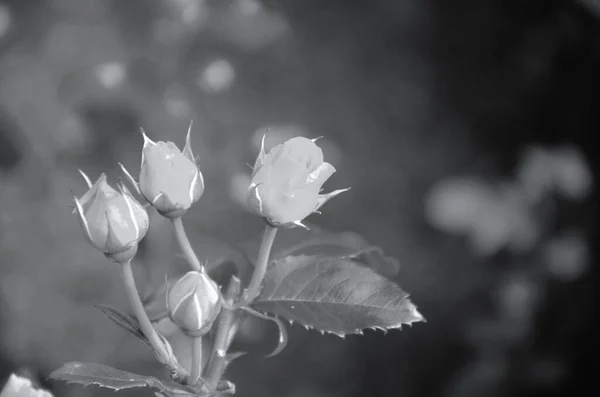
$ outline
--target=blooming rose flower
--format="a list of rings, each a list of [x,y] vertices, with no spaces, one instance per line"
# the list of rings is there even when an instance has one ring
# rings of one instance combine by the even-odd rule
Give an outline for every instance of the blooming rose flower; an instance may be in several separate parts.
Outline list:
[[[149,219],[147,213],[140,203],[136,201],[124,185],[119,184],[120,192],[111,187],[106,181],[106,175],[102,174],[93,185],[87,176],[82,171],[81,173],[88,184],[89,190],[79,199],[74,197],[76,207],[73,213],[77,213],[86,238],[92,245],[103,252],[111,261],[122,262],[132,259],[136,254],[139,241],[145,236],[149,226]]]
[[[313,140],[302,137],[295,137],[275,147],[265,154],[263,137],[262,147],[255,164],[251,183],[249,187],[247,200],[250,210],[265,218],[271,225],[284,227],[303,226],[302,221],[305,217],[318,210],[328,200],[350,189],[340,189],[324,195],[319,194],[322,186],[336,170],[331,164],[323,161],[323,153]]]
[[[141,164],[139,185],[121,164],[122,169],[132,184],[137,187],[140,194],[165,217],[174,218],[182,216],[193,204],[199,200],[204,190],[204,181],[191,149],[190,139],[191,123],[183,151],[179,150],[173,142],[154,142],[142,131],[144,141]]]
[[[172,286],[167,295],[167,307],[171,321],[181,328],[187,335],[196,337],[205,335],[209,331],[221,308],[221,301],[218,286],[206,273],[197,271],[190,271]]]

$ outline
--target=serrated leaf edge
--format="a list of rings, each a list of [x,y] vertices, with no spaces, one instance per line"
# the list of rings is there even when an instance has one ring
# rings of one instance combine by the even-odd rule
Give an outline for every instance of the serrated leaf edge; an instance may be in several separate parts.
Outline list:
[[[307,325],[282,317],[278,315],[254,308],[253,309],[262,314],[272,316],[281,320],[289,322],[292,325],[297,324],[310,331],[311,330],[319,332],[322,335],[329,334],[337,336],[343,339],[348,335],[355,335],[364,336],[364,330],[371,330],[375,331],[379,330],[386,334],[390,330],[400,330],[404,324],[412,327],[412,324],[416,322],[427,322],[426,320],[417,309],[417,306],[411,303],[412,309],[415,319],[410,321],[405,322],[387,327],[381,327],[377,326],[371,327],[359,328],[351,332],[345,333],[340,333],[333,331],[317,329],[317,328]]]
[[[358,328],[350,332],[343,333],[327,330],[318,329],[314,327],[300,323],[297,324],[308,330],[314,330],[321,333],[322,335],[329,334],[335,335],[345,340],[345,335],[364,335],[363,331],[370,329],[375,331],[380,330],[387,334],[388,330],[402,329],[403,325],[413,326],[411,325],[416,322],[427,322],[424,316],[417,310],[417,306],[409,300],[408,303],[408,307],[411,312],[413,319],[393,325],[385,327],[375,326],[372,327]],[[288,321],[293,326],[294,321],[280,316],[274,313],[269,312],[252,307],[257,312],[273,316],[280,319]],[[288,255],[286,257],[274,260],[274,262],[285,261],[293,258],[310,257],[315,255]],[[327,258],[347,260],[354,260],[349,257],[319,256],[322,258]],[[365,252],[369,252],[369,249],[356,253],[357,256]],[[372,246],[377,250],[379,250],[383,253],[380,247]],[[408,300],[410,293],[403,298]],[[254,304],[261,302],[259,301],[255,301]],[[382,277],[387,278],[387,277],[380,275]]]
[[[86,363],[76,362],[67,362],[60,368],[53,371],[48,375],[47,380],[51,379],[65,382],[67,385],[74,384],[83,386],[84,388],[90,385],[117,391],[136,388],[151,388],[156,389],[161,392],[175,393],[174,396],[191,397],[197,397],[198,393],[194,391],[176,390],[164,384],[160,379],[153,377],[124,371],[101,364],[93,363],[88,363],[110,368],[121,372],[125,374],[141,376],[147,379],[131,380],[134,385],[127,385],[119,387],[115,387],[105,384],[98,380],[87,380],[86,382],[74,380],[66,379],[59,377],[65,372],[59,372],[70,365],[75,367],[80,366],[85,366]]]

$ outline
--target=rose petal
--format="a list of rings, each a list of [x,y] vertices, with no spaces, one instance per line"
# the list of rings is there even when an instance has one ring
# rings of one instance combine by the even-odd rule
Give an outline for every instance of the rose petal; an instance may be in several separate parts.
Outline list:
[[[114,191],[106,181],[107,179],[106,174],[102,173],[93,185],[79,200],[84,209],[85,210],[88,205],[101,187],[104,191],[112,189]]]
[[[112,237],[118,241],[124,246],[137,241],[139,233],[138,226],[132,216],[128,205],[123,197],[119,197],[118,199],[112,200],[106,211],[110,228],[112,233]]]
[[[126,187],[126,186],[121,183],[119,186],[123,197],[125,201],[128,206],[132,220],[136,223],[138,231],[137,241],[141,240],[146,234],[149,227],[149,219],[148,214],[144,207],[137,201]]]
[[[277,224],[287,224],[302,220],[313,212],[317,205],[318,192],[311,188],[296,191],[292,194],[284,194],[280,192],[263,185],[259,185],[259,191],[265,202],[265,215],[268,219]]]
[[[306,180],[306,184],[314,184],[318,186],[318,190],[320,190],[322,186],[337,170],[330,164],[324,161],[317,169],[310,173]]]
[[[92,201],[88,204],[88,208],[84,208],[85,213],[85,217],[87,221],[90,238],[90,242],[98,249],[103,250],[106,242],[106,238],[108,231],[108,225],[105,217],[108,200],[109,200],[104,193],[99,191]]]
[[[173,203],[172,203],[167,195],[161,192],[153,199],[151,203],[156,209],[159,213],[164,214],[175,211],[178,207]]]
[[[204,191],[204,179],[202,174],[199,168],[197,166],[197,172],[194,178],[191,183],[190,192],[190,199],[193,204],[198,201],[202,195]]]
[[[151,202],[161,192],[168,197],[170,202],[178,208],[188,208],[192,203],[190,195],[190,189],[194,178],[197,178],[197,166],[178,150],[172,142],[165,143],[159,142],[154,146],[150,146],[145,149],[145,162],[140,174],[140,188],[144,196]]]
[[[307,169],[311,172],[320,166],[323,162],[323,154],[321,149],[310,139],[303,137],[294,137],[284,143],[284,150],[286,154],[301,163],[305,165]]]
[[[336,170],[330,163],[324,163],[322,150],[316,145],[314,141],[303,137],[296,137],[287,141],[282,145],[276,146],[260,160],[256,164],[247,200],[251,209],[276,225],[296,223],[301,221],[315,210],[319,202],[319,192],[322,186]]]
[[[306,178],[309,172],[304,163],[300,162],[298,159],[288,155],[283,150],[279,150],[271,156],[272,151],[268,153],[265,159],[264,164],[254,176],[252,182],[258,184],[268,184],[269,186],[288,191],[294,188],[300,188],[305,184]]]
[[[203,334],[207,332],[219,311],[220,307],[220,297],[217,284],[204,273],[196,271],[191,271],[187,273],[171,287],[167,295],[167,305],[171,320],[187,331],[191,331]]]

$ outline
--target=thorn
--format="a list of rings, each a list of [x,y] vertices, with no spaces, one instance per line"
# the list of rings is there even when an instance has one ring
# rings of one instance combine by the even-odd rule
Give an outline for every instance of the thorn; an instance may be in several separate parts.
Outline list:
[[[319,136],[319,137],[311,139],[312,142],[316,142],[321,139],[323,138],[323,136]]]
[[[81,174],[85,181],[89,189],[90,188],[93,186],[93,185],[89,177],[80,169],[78,169],[79,173]]]

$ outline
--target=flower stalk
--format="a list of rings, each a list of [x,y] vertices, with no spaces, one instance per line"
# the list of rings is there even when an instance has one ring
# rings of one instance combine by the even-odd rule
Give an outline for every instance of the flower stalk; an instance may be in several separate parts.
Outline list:
[[[267,224],[264,231],[263,236],[259,250],[259,253],[256,265],[249,284],[241,300],[236,305],[236,307],[242,307],[252,302],[257,297],[260,292],[262,282],[268,267],[270,254],[278,228],[271,225]]]
[[[198,383],[201,377],[202,367],[202,337],[194,337],[192,344],[192,364],[189,383],[194,384]]]
[[[231,278],[224,295],[224,299],[225,303],[217,320],[217,328],[213,346],[209,363],[206,371],[204,377],[210,390],[215,390],[219,383],[227,365],[227,352],[237,330],[236,323],[236,310],[232,306],[240,291],[241,286],[238,278],[234,276]]]
[[[278,354],[287,344],[287,334],[281,320],[255,310],[250,306],[259,296],[271,259],[274,241],[279,228],[307,227],[302,223],[307,216],[318,212],[324,203],[349,189],[341,189],[320,195],[323,185],[337,170],[324,160],[322,150],[315,143],[318,139],[295,137],[266,152],[264,135],[259,154],[254,165],[246,199],[250,211],[261,217],[266,224],[263,232],[253,273],[246,288],[242,288],[240,279],[232,274],[226,285],[220,286],[212,279],[194,251],[184,227],[182,217],[204,194],[204,180],[191,146],[191,122],[184,147],[180,150],[173,142],[153,141],[141,130],[144,140],[138,181],[119,163],[126,178],[145,204],[140,204],[121,181],[118,192],[107,183],[105,173],[94,183],[81,171],[89,190],[80,197],[74,197],[75,207],[73,212],[77,214],[87,240],[110,260],[120,264],[126,292],[137,323],[117,312],[108,313],[111,318],[150,345],[158,361],[171,369],[169,385],[156,381],[143,383],[126,373],[116,377],[129,387],[151,387],[161,389],[156,395],[199,395],[219,396],[233,391],[233,385],[222,378],[230,362],[244,353],[228,353],[246,312],[263,319],[275,321],[280,329],[279,345],[268,357]],[[136,286],[131,263],[149,227],[148,206],[153,206],[162,216],[171,220],[178,245],[191,269],[165,290],[167,318],[163,311],[154,325],[150,320]],[[203,339],[213,329],[214,336],[208,360],[203,351]],[[173,337],[175,351],[165,335]],[[93,367],[97,371],[104,371],[103,367]],[[152,301],[147,310],[152,311]]]
[[[162,341],[150,321],[145,310],[137,289],[131,266],[131,261],[122,262],[122,273],[126,291],[133,311],[139,323],[139,325],[144,335],[148,340],[156,353],[165,363],[169,361],[169,355]]]
[[[172,219],[171,220],[175,230],[176,238],[191,268],[196,271],[204,272],[204,268],[199,260],[192,247],[186,233],[181,217],[177,217]]]

